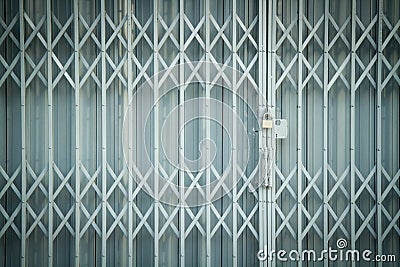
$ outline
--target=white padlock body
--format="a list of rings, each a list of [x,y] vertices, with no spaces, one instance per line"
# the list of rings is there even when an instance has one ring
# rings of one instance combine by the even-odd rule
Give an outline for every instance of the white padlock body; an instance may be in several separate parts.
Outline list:
[[[263,119],[262,124],[262,128],[267,129],[272,129],[273,125],[273,121],[268,119]]]

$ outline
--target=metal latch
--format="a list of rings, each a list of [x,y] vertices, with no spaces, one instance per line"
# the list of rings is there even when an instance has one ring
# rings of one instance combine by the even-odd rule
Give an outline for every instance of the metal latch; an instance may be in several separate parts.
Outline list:
[[[287,138],[288,133],[288,129],[287,120],[283,119],[275,119],[274,122],[274,128],[275,138],[278,139],[282,139]]]

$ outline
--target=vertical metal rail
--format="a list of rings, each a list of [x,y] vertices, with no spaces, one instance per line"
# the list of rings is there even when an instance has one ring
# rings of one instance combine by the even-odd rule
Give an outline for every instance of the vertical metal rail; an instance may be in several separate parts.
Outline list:
[[[184,67],[183,65],[185,58],[184,51],[185,41],[184,28],[185,24],[184,17],[185,19],[184,8],[184,0],[180,0],[179,3],[179,64],[180,62],[179,71],[179,98],[178,102],[179,106],[178,126],[179,132],[179,169],[180,167],[178,178],[179,176],[179,188],[180,198],[179,202],[180,206],[179,217],[179,266],[185,266],[185,185],[184,156],[185,152],[184,139],[185,136],[184,131],[184,125],[185,108],[184,104],[185,98],[185,86],[183,86],[185,79]]]
[[[46,0],[46,15],[47,25],[46,29],[47,33],[47,65],[48,105],[48,166],[49,170],[48,197],[48,237],[48,266],[52,266],[53,260],[53,125],[52,116],[53,118],[52,109],[53,88],[52,81],[52,37],[51,4],[51,0]]]
[[[266,25],[267,18],[266,7],[267,3],[264,1],[259,1],[259,73],[259,85],[258,106],[259,120],[261,115],[262,115],[260,111],[266,110],[266,90],[270,88],[269,77],[270,73],[270,68],[266,68],[266,36],[270,31],[267,32]],[[262,182],[258,190],[259,220],[259,249],[264,250],[268,238],[267,231],[267,225],[271,225],[268,220],[266,212],[266,188]],[[263,149],[266,145],[266,131],[260,128],[258,137],[259,141],[259,153],[263,153]],[[259,165],[259,176],[261,182],[263,175],[261,165]],[[260,261],[260,266],[267,266],[268,262],[266,261]],[[268,44],[268,53],[270,48]],[[268,85],[266,84],[268,79]],[[265,250],[264,253],[268,253]],[[268,250],[270,247],[268,245]]]
[[[232,164],[233,178],[232,199],[233,203],[232,212],[232,236],[233,240],[232,249],[232,263],[233,267],[236,267],[238,264],[238,260],[237,245],[238,241],[237,230],[238,226],[237,217],[237,207],[238,203],[237,190],[237,174],[236,170],[237,158],[236,150],[237,138],[235,132],[237,127],[235,118],[233,116],[233,127],[232,140],[233,144],[232,151]],[[237,30],[237,11],[236,13],[237,5],[237,0],[232,0],[232,23],[233,21],[232,30],[232,52],[233,60],[232,67],[233,71],[232,75],[233,107],[232,105],[233,114],[236,114],[236,107],[237,103],[236,94],[238,89],[236,86],[237,79],[236,75],[237,61],[237,38],[236,34]]]
[[[107,199],[107,179],[106,156],[106,81],[106,62],[105,53],[106,55],[105,46],[105,33],[105,12],[106,14],[105,5],[105,0],[101,0],[100,8],[101,32],[101,163],[102,187],[101,191],[102,203],[102,216],[101,239],[101,265],[104,267],[106,266],[106,256],[107,234],[107,227],[106,223],[107,207],[106,203]]]
[[[154,46],[154,70],[153,95],[154,99],[153,103],[155,103],[154,110],[154,178],[154,193],[155,197],[154,204],[154,266],[159,266],[159,206],[160,204],[158,198],[159,198],[158,179],[159,179],[158,174],[159,157],[158,148],[158,137],[159,131],[158,126],[158,106],[157,102],[158,92],[158,58],[159,54],[158,47],[158,0],[153,0],[153,7],[154,31],[153,36]]]
[[[79,95],[80,88],[79,77],[79,5],[78,0],[74,0],[74,62],[75,66],[74,67],[75,93],[75,167],[76,171],[75,180],[75,241],[75,266],[79,266],[80,262],[80,207],[81,203],[80,194],[80,125],[79,120],[80,116]]]
[[[300,253],[302,250],[302,224],[303,226],[302,217],[302,179],[303,175],[302,150],[302,73],[303,53],[302,36],[303,14],[303,0],[299,0],[298,13],[298,70],[297,99],[297,203],[297,213],[298,217],[297,226],[297,233],[298,237],[297,242],[297,248]],[[298,266],[302,267],[302,261],[298,261]]]
[[[269,60],[270,64],[269,69],[270,76],[269,80],[268,93],[268,108],[271,108],[274,116],[276,115],[275,109],[276,101],[276,20],[277,0],[273,0],[272,3],[269,0],[269,24],[270,26],[269,31],[271,35],[271,38],[269,38]],[[276,233],[275,222],[276,218],[275,207],[276,203],[275,194],[276,187],[275,178],[275,161],[272,167],[272,188],[267,192],[268,212],[268,232],[268,243],[269,251],[275,250],[276,244]],[[275,146],[275,142],[271,140],[273,137],[270,130],[266,138],[271,141],[273,146]],[[274,257],[271,262],[271,266],[276,266],[276,258]]]
[[[132,162],[133,160],[132,155],[133,137],[132,139],[133,131],[133,127],[132,118],[133,114],[132,97],[132,77],[133,73],[132,68],[132,55],[133,51],[132,46],[132,9],[131,11],[132,4],[130,0],[129,0],[127,6],[128,18],[128,32],[127,36],[128,56],[127,63],[128,61],[128,73],[127,77],[128,83],[127,87],[128,93],[128,165],[128,175],[128,238],[128,266],[136,266],[133,261],[134,261],[133,248],[133,242],[137,242],[133,240],[133,180],[132,173],[133,169]]]
[[[328,211],[328,169],[327,171],[328,163],[328,155],[327,151],[328,141],[328,84],[329,80],[328,69],[328,59],[329,53],[328,49],[329,41],[328,31],[329,27],[329,0],[325,0],[324,11],[324,59],[324,65],[323,100],[323,198],[324,204],[323,217],[324,227],[323,231],[324,239],[323,237],[324,250],[328,251],[328,234],[329,230]],[[324,260],[324,266],[327,267],[328,265],[328,260],[326,257]]]
[[[355,59],[356,53],[355,49],[356,39],[356,19],[355,21],[356,13],[356,0],[352,0],[351,9],[351,75],[350,98],[350,178],[351,182],[350,187],[351,196],[350,194],[351,201],[350,205],[351,221],[350,237],[351,249],[355,250],[356,239],[355,234],[355,171]],[[352,261],[351,265],[355,267],[355,263],[356,262]]]
[[[206,266],[211,266],[211,220],[210,215],[211,217],[211,208],[210,197],[211,193],[210,186],[210,168],[206,168]],[[206,51],[206,72],[205,97],[207,102],[210,96],[211,85],[207,82],[210,81],[210,68],[208,65],[210,61],[210,52],[211,54],[210,45],[210,0],[205,0],[205,4],[206,8],[205,12],[206,18],[205,23],[206,21],[206,45],[205,43]],[[210,138],[210,124],[208,118],[205,122],[206,126],[206,138]],[[208,104],[206,102],[206,116],[210,115]],[[209,151],[207,150],[206,159],[207,163],[209,159]]]
[[[21,266],[24,267],[25,265],[26,249],[26,217],[27,213],[26,200],[26,184],[27,182],[26,165],[25,135],[25,89],[25,44],[24,11],[24,0],[19,0],[19,11],[20,33],[19,37],[20,47],[21,78],[20,86],[21,90],[21,161],[22,173],[21,190],[22,200],[21,223]]]
[[[382,157],[381,153],[382,133],[382,119],[381,107],[382,97],[382,51],[382,34],[383,12],[383,0],[379,0],[378,9],[378,49],[377,86],[377,99],[376,110],[377,114],[376,143],[377,176],[377,213],[377,228],[378,254],[382,255],[383,250],[382,245],[383,242],[382,237],[382,175]],[[378,266],[383,266],[380,262]]]
[[[241,69],[241,72],[245,71],[246,66],[247,67],[248,67],[249,61],[248,48],[250,47],[246,44],[249,42],[244,41],[242,45],[240,45],[244,48],[243,55],[241,60],[245,68]],[[244,12],[244,16],[242,19],[243,24],[248,27],[250,26],[249,5],[249,1],[244,1],[244,8],[243,6]],[[242,240],[241,238],[242,248],[242,252],[243,256],[241,260],[241,265],[245,265],[246,263],[247,250],[246,249],[248,242],[247,244],[247,239],[243,238]],[[242,211],[246,211],[248,207],[247,201],[247,197],[243,197],[241,202],[242,206]],[[249,37],[244,37],[245,35],[245,31],[242,38],[247,38]],[[237,57],[239,57],[236,50],[235,52]],[[243,225],[247,224],[244,220]],[[241,84],[245,85],[245,81]],[[240,47],[236,47],[237,50]],[[250,75],[249,72],[247,75],[251,76]],[[236,25],[236,20],[235,23]]]

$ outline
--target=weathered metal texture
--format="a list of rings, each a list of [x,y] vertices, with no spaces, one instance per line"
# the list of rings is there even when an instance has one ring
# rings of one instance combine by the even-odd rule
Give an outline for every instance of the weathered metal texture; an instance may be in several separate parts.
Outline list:
[[[343,238],[348,241],[348,249],[370,249],[375,254],[399,254],[399,139],[399,80],[397,76],[399,64],[398,53],[400,46],[396,24],[400,26],[399,5],[396,1],[291,1],[273,1],[273,13],[272,50],[273,57],[272,84],[277,103],[276,116],[289,120],[289,138],[278,142],[276,169],[277,182],[275,212],[276,220],[274,238],[277,248],[303,250],[336,247],[336,239]],[[324,265],[329,266],[326,259]]]
[[[22,1],[1,2],[1,138],[1,250],[0,263],[4,264],[69,266],[74,265],[193,265],[252,265],[257,263],[256,253],[258,246],[257,192],[247,192],[247,180],[258,171],[253,163],[253,172],[242,176],[234,174],[240,186],[219,201],[196,208],[179,208],[156,202],[141,190],[151,172],[133,174],[142,177],[144,184],[136,184],[128,175],[128,169],[136,170],[134,164],[139,164],[144,152],[135,150],[135,140],[129,140],[128,167],[123,160],[121,140],[123,113],[129,106],[130,117],[138,111],[128,101],[143,82],[149,82],[155,88],[167,78],[152,75],[175,64],[203,60],[238,68],[254,81],[258,81],[258,2],[173,1],[169,3],[161,1]],[[157,136],[164,111],[188,97],[202,96],[201,87],[186,87],[175,91],[169,102],[155,109],[154,132]],[[155,165],[175,182],[194,184],[199,183],[194,174],[169,170],[155,150]],[[203,174],[204,179],[221,178],[223,159],[217,159],[211,170]],[[185,142],[183,130],[180,148],[194,155],[197,150],[197,141]],[[220,91],[207,85],[203,94],[222,99],[224,95]],[[220,138],[217,130],[207,125],[204,135]],[[224,149],[225,141],[220,139],[219,149]],[[243,77],[237,77],[235,83],[244,82]],[[184,72],[175,80],[182,82]],[[154,148],[158,146],[155,136]],[[129,130],[136,131],[132,124]]]
[[[400,3],[392,0],[329,0],[215,1],[207,0],[185,1],[122,1],[0,0],[0,265],[64,266],[93,265],[127,266],[192,265],[253,266],[258,264],[257,251],[267,244],[270,249],[317,249],[335,247],[337,238],[346,238],[351,249],[370,249],[376,254],[399,254],[400,143],[399,138],[400,88]],[[238,88],[250,80],[268,99],[258,96],[258,109],[273,108],[275,117],[287,119],[289,123],[289,138],[277,141],[273,190],[262,187],[257,192],[248,191],[249,179],[259,175],[256,156],[252,158],[249,170],[243,175],[234,169],[233,180],[239,184],[222,199],[200,207],[175,207],[155,201],[143,191],[149,177],[160,171],[173,182],[193,187],[201,183],[223,178],[224,157],[217,158],[211,168],[200,174],[171,169],[158,151],[160,127],[167,111],[189,98],[208,96],[229,102],[236,111],[245,117],[246,113],[239,100],[208,84],[178,88],[154,110],[152,158],[157,169],[140,172],[135,166],[140,164],[144,151],[137,151],[134,137],[129,139],[128,166],[124,161],[121,140],[124,111],[128,109],[129,116],[139,116],[135,104],[128,101],[144,81],[156,88],[168,78],[181,84],[186,76],[182,67],[178,76],[158,77],[157,72],[178,64],[202,60],[218,63],[240,70],[244,75],[226,82]],[[180,132],[179,148],[192,157],[197,157],[198,141],[205,137],[215,139],[219,149],[226,152],[228,145],[221,132],[209,123],[198,123],[195,129]],[[251,132],[253,145],[262,147],[275,142],[273,135]],[[180,104],[180,115],[176,120],[177,127],[182,126],[185,106]],[[144,182],[140,184],[129,178],[129,169]],[[154,183],[155,194],[162,194],[163,190]],[[134,125],[129,125],[129,131],[139,134]],[[239,157],[236,150],[232,155],[233,162]],[[232,135],[233,147],[238,140]],[[270,265],[280,264],[276,259]]]

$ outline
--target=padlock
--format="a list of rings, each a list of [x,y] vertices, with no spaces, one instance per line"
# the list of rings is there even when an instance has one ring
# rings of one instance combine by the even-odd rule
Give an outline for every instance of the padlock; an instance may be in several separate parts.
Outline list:
[[[273,125],[273,121],[270,117],[269,119],[269,114],[267,113],[265,114],[264,114],[262,122],[262,128],[267,129],[272,129]]]

